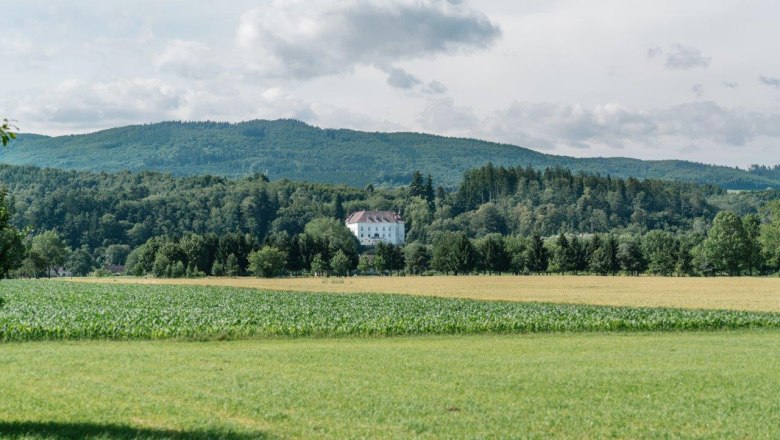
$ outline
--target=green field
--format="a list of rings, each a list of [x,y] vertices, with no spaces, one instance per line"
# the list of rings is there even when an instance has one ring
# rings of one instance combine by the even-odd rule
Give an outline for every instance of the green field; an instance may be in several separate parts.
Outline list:
[[[322,337],[506,333],[611,331],[663,331],[780,328],[780,314],[763,312],[687,310],[666,308],[640,308],[490,301],[386,294],[350,294],[278,292],[216,287],[85,284],[54,281],[4,281],[0,286],[0,341],[21,341],[69,339],[226,339],[311,336]]]
[[[780,362],[780,333],[772,331],[694,333],[503,335],[381,338],[300,339],[197,342],[147,341],[99,341],[16,343],[0,345],[0,436],[14,438],[133,438],[263,438],[405,438],[416,437],[463,438],[610,438],[778,438],[780,434]]]
[[[278,292],[224,287],[87,284],[53,281],[2,281],[0,289],[0,395],[0,438],[38,439],[331,438],[697,438],[705,437],[776,438],[780,435],[780,362],[780,317],[779,313],[508,302],[387,294]]]

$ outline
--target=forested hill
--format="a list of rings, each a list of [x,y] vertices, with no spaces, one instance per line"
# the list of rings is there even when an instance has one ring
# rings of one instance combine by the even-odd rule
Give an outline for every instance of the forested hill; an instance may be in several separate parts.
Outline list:
[[[573,170],[612,176],[677,180],[717,185],[727,189],[751,189],[780,188],[780,174],[763,169],[746,170],[681,161],[647,161],[625,158],[576,158],[544,154],[526,148],[471,139],[452,138],[416,133],[372,133],[341,129],[320,129],[292,119],[272,121],[253,121],[234,124],[206,122],[172,122],[122,127],[88,134],[53,137],[24,134],[10,147],[0,151],[0,162],[92,171],[149,170],[169,172],[175,175],[214,175],[238,177],[262,173],[273,179],[285,178],[314,182],[337,183],[361,187],[367,184],[396,185],[408,183],[413,170],[418,169],[431,174],[436,181],[453,188],[467,170],[490,162],[502,166],[531,166],[538,169],[558,166]]]

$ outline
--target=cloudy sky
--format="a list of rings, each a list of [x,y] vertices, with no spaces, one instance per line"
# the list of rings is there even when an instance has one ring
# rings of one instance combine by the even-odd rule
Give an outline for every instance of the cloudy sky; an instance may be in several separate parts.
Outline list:
[[[7,0],[3,2],[3,63],[0,72],[0,117],[13,118],[22,131],[49,134],[81,133],[115,126],[170,120],[221,120],[296,118],[319,126],[384,131],[419,131],[511,143],[551,153],[581,156],[625,156],[656,159],[673,158],[740,166],[780,163],[780,25],[780,3],[769,0],[651,0],[479,0],[268,0],[184,0],[68,1]]]

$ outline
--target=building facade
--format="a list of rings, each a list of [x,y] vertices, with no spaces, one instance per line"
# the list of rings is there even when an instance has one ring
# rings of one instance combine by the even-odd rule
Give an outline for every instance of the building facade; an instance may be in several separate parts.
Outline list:
[[[359,211],[351,214],[346,221],[346,225],[350,230],[358,239],[361,245],[368,246],[373,246],[381,241],[389,244],[398,245],[403,245],[405,238],[405,225],[403,220],[398,214],[391,211]]]

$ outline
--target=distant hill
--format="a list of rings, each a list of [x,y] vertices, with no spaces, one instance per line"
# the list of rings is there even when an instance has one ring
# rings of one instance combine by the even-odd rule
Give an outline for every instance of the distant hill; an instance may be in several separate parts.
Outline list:
[[[455,186],[466,170],[491,162],[496,165],[542,168],[559,166],[578,171],[625,177],[668,179],[718,185],[727,189],[751,189],[780,188],[780,174],[764,170],[749,171],[676,160],[648,161],[626,158],[578,158],[550,155],[520,147],[471,139],[453,138],[417,133],[373,133],[342,129],[321,129],[295,120],[257,120],[235,124],[207,122],[169,122],[121,127],[88,134],[53,137],[29,134],[20,135],[10,148],[0,150],[0,162],[92,171],[149,170],[169,172],[175,175],[217,175],[233,177],[262,173],[273,179],[284,178],[314,182],[341,183],[361,187],[369,183],[383,185],[407,184],[414,169],[432,174],[437,185]]]

